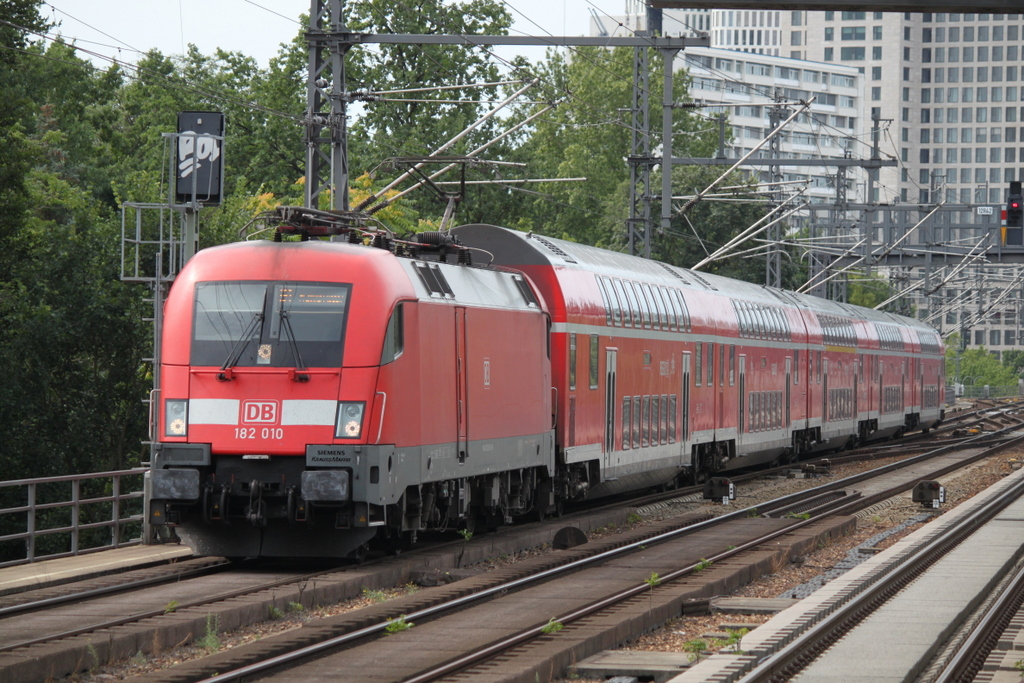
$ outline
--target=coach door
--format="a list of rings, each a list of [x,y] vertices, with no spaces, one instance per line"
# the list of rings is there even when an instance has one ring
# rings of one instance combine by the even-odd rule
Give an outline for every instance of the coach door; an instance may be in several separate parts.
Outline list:
[[[746,355],[739,355],[739,362],[738,391],[737,397],[738,413],[737,431],[740,435],[745,432],[745,423],[747,395],[745,389],[745,377]]]
[[[853,397],[852,416],[855,420],[859,418],[859,365],[856,359],[854,363],[853,390]]]
[[[878,392],[879,398],[879,417],[885,414],[884,369],[884,358],[878,360],[878,382],[879,388]]]
[[[829,390],[828,388],[829,362],[827,358],[823,360],[823,378],[822,401],[822,422],[824,423],[830,420],[829,409]]]
[[[455,314],[456,380],[457,439],[458,462],[463,465],[467,458],[468,412],[467,379],[466,324],[466,309],[462,307],[455,307]]]
[[[907,404],[906,398],[907,392],[906,393],[907,375],[907,365],[905,360],[901,362],[901,379],[900,406],[899,413],[905,413]]]
[[[682,376],[681,399],[681,429],[683,448],[686,448],[685,442],[689,440],[690,436],[689,421],[691,376],[691,354],[685,351],[682,355]]]
[[[792,358],[788,357],[787,356],[785,364],[785,392],[784,396],[785,400],[785,412],[784,425],[787,430],[791,428],[791,385],[792,363]]]
[[[617,356],[617,349],[608,348],[606,352],[606,373],[605,422],[605,436],[604,440],[605,466],[612,466],[611,454],[615,449],[615,412],[617,402],[616,398]]]

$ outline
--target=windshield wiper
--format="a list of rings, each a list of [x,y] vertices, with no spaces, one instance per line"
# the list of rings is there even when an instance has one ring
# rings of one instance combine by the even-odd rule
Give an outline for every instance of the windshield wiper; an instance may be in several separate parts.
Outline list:
[[[296,338],[290,320],[289,312],[282,307],[280,314],[282,328],[285,333],[286,338],[293,352],[296,364],[296,368],[293,370],[292,379],[296,381],[305,382],[309,381],[309,375],[301,372],[307,369],[304,365]]]
[[[217,379],[221,381],[229,381],[233,379],[233,375],[232,368],[238,361],[245,348],[255,335],[261,328],[264,317],[263,311],[256,311],[249,323],[233,347],[227,358],[221,367],[221,373],[217,374]]]

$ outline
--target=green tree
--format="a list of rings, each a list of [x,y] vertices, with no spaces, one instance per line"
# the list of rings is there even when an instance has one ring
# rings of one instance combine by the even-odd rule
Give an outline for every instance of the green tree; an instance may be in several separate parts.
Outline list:
[[[848,287],[848,299],[849,303],[869,308],[873,308],[882,302],[887,300],[895,293],[891,284],[885,278],[875,275],[869,278],[861,275],[850,273]]]
[[[1016,386],[1018,376],[1017,372],[1001,363],[997,358],[982,347],[970,348],[964,351],[959,358],[959,375],[957,375],[957,359],[956,350],[952,345],[947,347],[946,364],[946,373],[950,381],[955,381],[959,376],[959,381],[968,386]]]
[[[1002,364],[1019,378],[1024,378],[1024,350],[1011,349],[1002,352]]]
[[[428,155],[462,131],[493,106],[490,102],[497,99],[499,87],[495,86],[374,96],[350,127],[350,158],[353,178],[369,171],[374,181],[389,181],[405,170],[405,166],[377,168],[386,158]],[[467,45],[445,46],[423,45],[383,45],[377,50],[361,48],[349,51],[348,72],[350,87],[381,91],[489,83],[502,80],[496,59],[488,49]],[[422,3],[412,6],[377,0],[361,0],[350,3],[348,23],[350,30],[374,33],[505,35],[512,21],[508,10],[493,0],[473,0],[449,3]],[[488,121],[444,153],[448,155],[463,154],[495,136],[502,129],[499,121]],[[422,211],[442,215],[445,205],[434,200],[425,190],[410,196],[410,203]],[[501,147],[487,152],[487,159],[501,154]],[[440,167],[428,166],[426,172],[437,171]]]

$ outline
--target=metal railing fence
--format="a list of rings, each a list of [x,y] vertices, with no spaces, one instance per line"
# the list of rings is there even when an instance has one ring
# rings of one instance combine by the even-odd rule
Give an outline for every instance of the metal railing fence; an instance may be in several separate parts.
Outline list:
[[[1014,397],[1022,395],[1021,388],[1017,385],[996,386],[994,385],[960,385],[954,387],[957,391],[957,396],[961,398],[999,398]]]
[[[134,468],[128,470],[16,480],[0,482],[0,567],[15,565],[142,543],[144,535],[144,474],[149,468]]]

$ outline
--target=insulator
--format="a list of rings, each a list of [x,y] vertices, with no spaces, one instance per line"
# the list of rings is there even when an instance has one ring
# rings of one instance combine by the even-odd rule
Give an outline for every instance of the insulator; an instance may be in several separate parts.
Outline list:
[[[458,264],[463,265],[471,265],[471,252],[467,249],[460,249],[458,252]]]
[[[362,236],[354,230],[350,230],[348,233],[348,242],[352,244],[358,244],[362,242]]]
[[[440,246],[446,246],[454,244],[453,238],[446,233],[438,231],[429,231],[416,234],[416,241],[422,244],[426,244]]]

